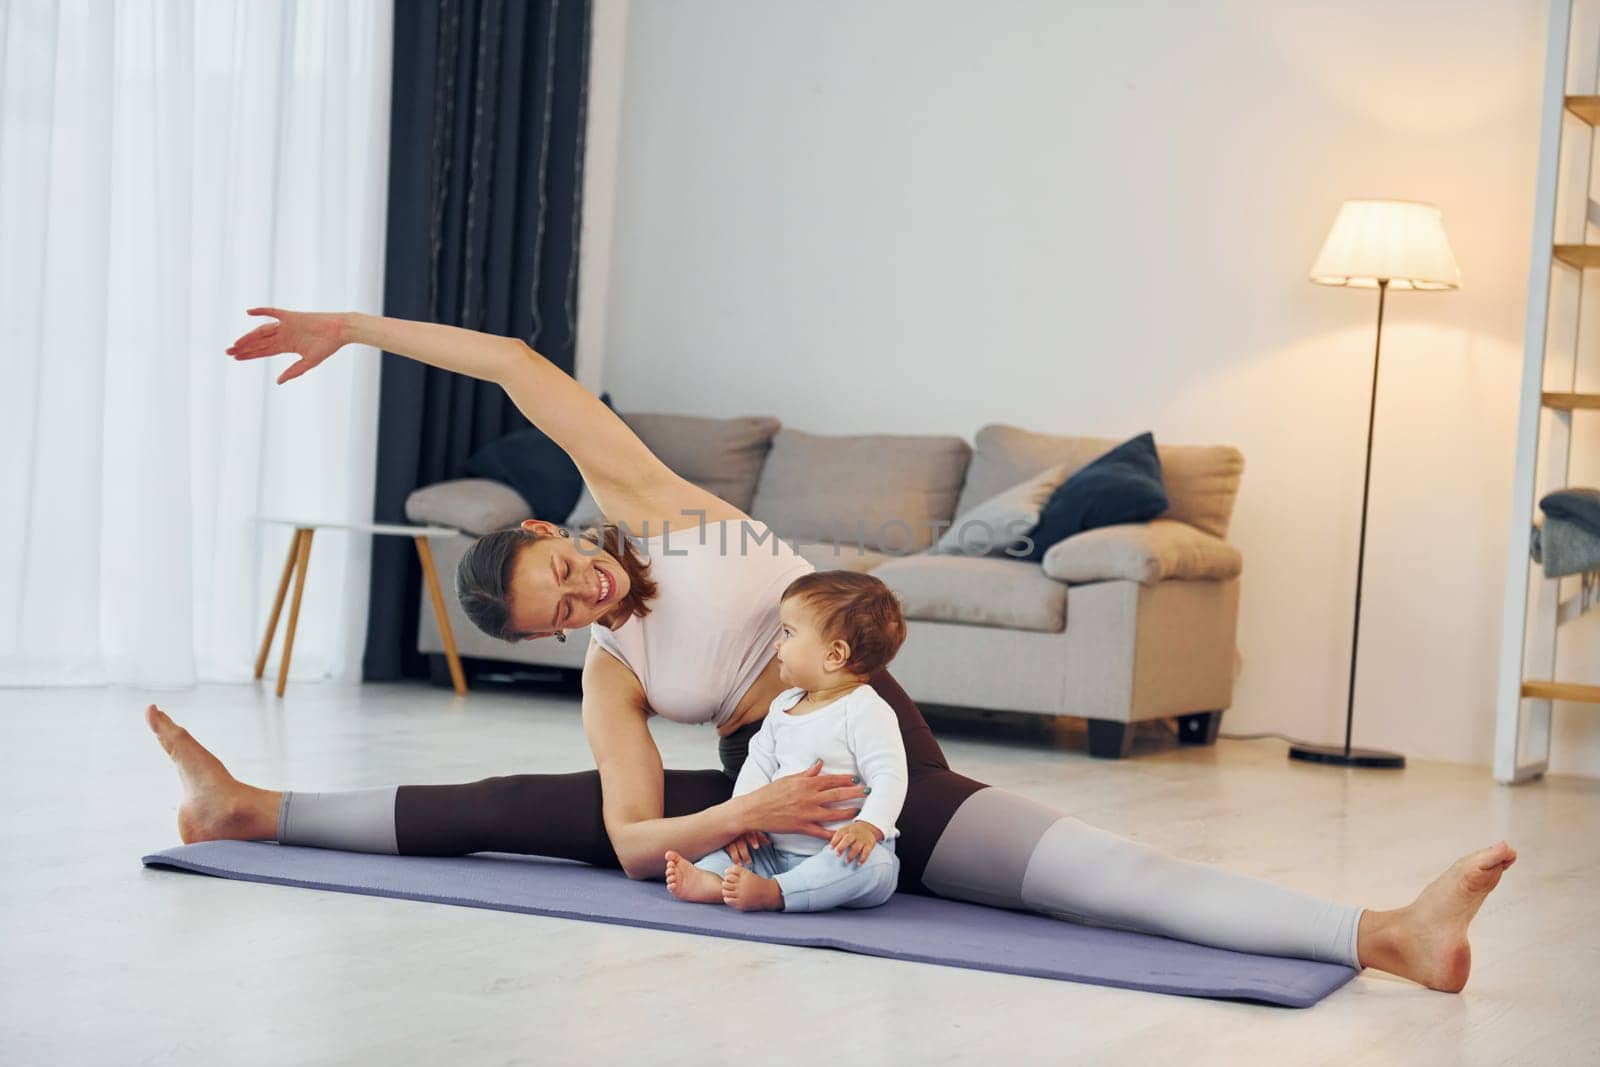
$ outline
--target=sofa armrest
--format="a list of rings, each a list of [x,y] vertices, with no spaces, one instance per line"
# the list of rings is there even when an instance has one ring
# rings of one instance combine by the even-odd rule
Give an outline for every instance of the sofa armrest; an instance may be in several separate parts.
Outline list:
[[[1147,523],[1120,524],[1083,531],[1051,546],[1041,563],[1047,576],[1062,582],[1077,583],[1122,579],[1149,585],[1168,579],[1228,579],[1242,572],[1242,553],[1221,539],[1177,520],[1157,519]]]
[[[533,516],[533,510],[517,491],[502,483],[488,479],[470,478],[435,483],[413,491],[406,499],[405,510],[407,519],[415,523],[444,525],[478,536],[511,526]]]

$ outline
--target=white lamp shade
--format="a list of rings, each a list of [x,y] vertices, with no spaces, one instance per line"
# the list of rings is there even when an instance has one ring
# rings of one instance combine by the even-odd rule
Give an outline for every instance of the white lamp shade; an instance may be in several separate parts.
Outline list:
[[[1460,271],[1443,229],[1441,212],[1434,205],[1407,201],[1351,200],[1342,205],[1331,230],[1311,270],[1311,280],[1319,284],[1376,288],[1381,278],[1387,280],[1391,289],[1444,290],[1460,288]]]

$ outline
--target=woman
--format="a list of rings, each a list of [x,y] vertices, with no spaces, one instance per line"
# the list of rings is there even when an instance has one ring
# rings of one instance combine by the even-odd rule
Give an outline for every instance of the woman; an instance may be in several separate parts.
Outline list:
[[[583,676],[582,718],[598,770],[568,775],[519,775],[454,786],[415,786],[332,794],[279,793],[239,783],[212,755],[153,705],[146,717],[184,780],[178,827],[185,843],[226,837],[404,854],[442,855],[497,851],[554,856],[620,867],[632,878],[661,878],[668,849],[697,856],[725,846],[744,859],[749,835],[770,831],[827,834],[819,826],[863,791],[849,779],[809,771],[730,800],[744,745],[782,686],[771,654],[780,591],[811,566],[773,538],[747,545],[767,532],[742,512],[672,473],[606,406],[521,341],[451,327],[355,314],[296,313],[258,307],[249,314],[274,316],[227,350],[240,361],[296,353],[280,384],[306,373],[347,343],[367,345],[501,385],[525,415],[572,456],[612,527],[580,537],[536,519],[481,539],[463,561],[457,591],[476,626],[508,640],[543,639],[593,625]],[[1505,841],[1460,858],[1405,908],[1381,911],[1338,905],[1210,866],[1179,860],[950,770],[920,711],[886,672],[871,683],[896,711],[907,750],[911,784],[901,820],[901,888],[1147,932],[1226,948],[1378,968],[1448,992],[1463,989],[1470,967],[1467,925],[1516,855]],[[649,713],[718,726],[723,771],[665,771],[646,724]],[[634,546],[615,526],[637,534],[658,533]]]

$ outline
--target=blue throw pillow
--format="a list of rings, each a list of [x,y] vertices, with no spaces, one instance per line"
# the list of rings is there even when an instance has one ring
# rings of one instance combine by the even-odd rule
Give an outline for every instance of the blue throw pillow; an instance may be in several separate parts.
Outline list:
[[[559,446],[535,426],[506,435],[482,447],[467,458],[464,471],[470,476],[495,480],[511,487],[523,497],[537,518],[558,523],[564,522],[575,506],[583,487],[582,478],[575,464]],[[609,394],[602,394],[600,399],[611,408]]]
[[[1052,545],[1084,530],[1122,523],[1149,521],[1165,512],[1169,504],[1153,434],[1147,431],[1112,449],[1072,475],[1052,493],[1041,510],[1039,522],[1029,535],[1034,545],[1027,559],[1038,562]]]

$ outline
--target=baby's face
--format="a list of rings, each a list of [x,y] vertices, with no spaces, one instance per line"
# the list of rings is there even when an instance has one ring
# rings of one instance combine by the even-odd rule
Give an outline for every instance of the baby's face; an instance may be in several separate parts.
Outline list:
[[[812,611],[807,606],[803,597],[796,596],[785,600],[780,607],[780,633],[775,643],[776,655],[780,668],[780,680],[789,686],[813,690],[821,688],[826,684],[827,675],[825,662],[830,642],[816,628]]]

